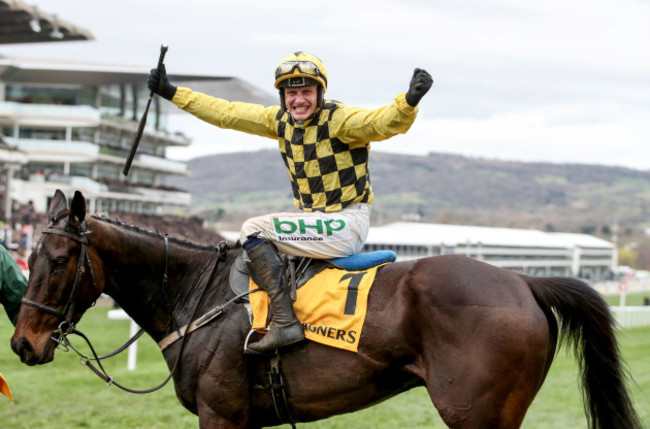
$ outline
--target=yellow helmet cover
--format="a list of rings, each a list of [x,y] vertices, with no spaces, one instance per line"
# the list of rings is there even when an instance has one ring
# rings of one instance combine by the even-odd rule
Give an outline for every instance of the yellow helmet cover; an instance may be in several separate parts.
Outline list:
[[[289,86],[306,86],[315,83],[319,84],[325,93],[327,86],[327,71],[321,60],[317,57],[311,54],[301,51],[297,51],[283,59],[276,67],[275,72],[275,87],[278,89]]]

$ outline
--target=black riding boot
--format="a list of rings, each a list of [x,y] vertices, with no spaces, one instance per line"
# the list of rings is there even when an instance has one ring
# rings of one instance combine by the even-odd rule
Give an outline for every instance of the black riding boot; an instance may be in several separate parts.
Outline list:
[[[292,344],[304,339],[303,326],[296,317],[288,291],[288,286],[283,275],[283,263],[281,258],[272,242],[265,240],[247,251],[251,260],[248,264],[250,275],[257,285],[268,294],[272,313],[272,323],[269,330],[260,341],[247,345],[253,352],[264,353],[270,352],[278,348]]]

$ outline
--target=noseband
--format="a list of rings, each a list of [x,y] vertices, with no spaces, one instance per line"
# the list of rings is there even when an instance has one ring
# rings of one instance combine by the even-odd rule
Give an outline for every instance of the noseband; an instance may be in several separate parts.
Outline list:
[[[79,292],[79,288],[83,275],[86,271],[85,267],[88,266],[93,287],[97,289],[91,263],[87,253],[87,247],[88,241],[87,236],[91,231],[87,230],[82,232],[79,236],[60,230],[50,228],[46,228],[41,232],[46,233],[60,235],[80,243],[81,249],[76,271],[75,278],[70,295],[63,310],[59,310],[55,308],[36,302],[24,297],[22,299],[22,303],[57,317],[60,321],[65,322],[68,326],[72,326],[72,319],[77,296]]]

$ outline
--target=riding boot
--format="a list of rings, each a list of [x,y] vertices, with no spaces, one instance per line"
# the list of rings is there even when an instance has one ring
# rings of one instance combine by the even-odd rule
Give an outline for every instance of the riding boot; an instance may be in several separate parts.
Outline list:
[[[272,322],[269,330],[260,341],[248,345],[249,349],[260,354],[270,352],[278,348],[298,342],[304,339],[304,334],[302,325],[296,317],[288,291],[288,286],[283,274],[283,262],[273,243],[267,240],[263,240],[258,244],[246,251],[251,260],[248,265],[251,276],[254,281],[262,290],[266,291],[270,300],[270,306],[272,313]]]

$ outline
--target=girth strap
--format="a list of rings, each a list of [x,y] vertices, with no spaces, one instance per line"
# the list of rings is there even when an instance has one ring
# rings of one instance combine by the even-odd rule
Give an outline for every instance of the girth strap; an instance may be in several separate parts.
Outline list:
[[[279,352],[270,358],[269,363],[269,369],[268,373],[272,399],[276,414],[281,422],[290,424],[293,429],[295,429],[296,422],[291,413],[288,406],[286,392],[281,365],[280,355]]]

